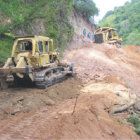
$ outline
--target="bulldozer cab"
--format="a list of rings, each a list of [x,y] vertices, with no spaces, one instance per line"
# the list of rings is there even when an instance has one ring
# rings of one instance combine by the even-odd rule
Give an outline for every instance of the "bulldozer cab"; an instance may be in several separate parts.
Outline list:
[[[29,64],[34,67],[37,65],[41,67],[53,62],[54,62],[57,56],[57,53],[55,52],[53,52],[53,40],[47,37],[39,36],[28,36],[24,37],[19,37],[15,38],[15,41],[13,46],[12,53],[11,57],[14,58],[14,63],[17,64],[21,57],[24,57],[28,63]]]
[[[53,40],[46,37],[37,36],[33,37],[35,36],[31,37],[19,37],[15,39],[15,42],[13,46],[12,55],[13,57],[16,53],[29,52],[33,55],[35,55],[36,52],[41,53],[39,54],[43,53],[47,53],[51,52],[49,53],[53,52]]]
[[[32,52],[32,41],[28,40],[24,40],[22,41],[18,41],[18,44],[17,44],[19,52],[23,52],[27,51]]]
[[[32,40],[26,39],[18,39],[16,40],[15,40],[12,51],[12,57],[14,57],[21,53],[29,52],[32,56],[33,51],[32,53],[33,49],[33,45]]]
[[[118,35],[116,29],[111,28],[111,29],[107,31],[108,37],[109,40],[118,39]]]

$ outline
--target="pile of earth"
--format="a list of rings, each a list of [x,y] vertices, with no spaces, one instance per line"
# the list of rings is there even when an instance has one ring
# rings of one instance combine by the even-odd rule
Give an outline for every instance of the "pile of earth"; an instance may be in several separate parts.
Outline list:
[[[125,80],[125,81],[129,87],[133,89],[139,96],[140,92],[140,85],[139,87],[140,79],[140,47],[126,46],[128,47],[119,48],[119,50],[116,46],[107,44],[84,43],[84,44],[75,49],[72,48],[66,51],[65,52],[64,62],[75,62],[75,72],[77,73],[77,77],[81,79],[84,83],[88,83],[95,82],[103,80],[104,77],[109,76],[116,76],[120,77]]]

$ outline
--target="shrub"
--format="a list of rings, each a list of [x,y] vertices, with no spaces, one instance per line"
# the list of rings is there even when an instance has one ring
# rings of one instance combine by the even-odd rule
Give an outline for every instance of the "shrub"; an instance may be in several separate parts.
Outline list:
[[[132,32],[132,34],[131,32],[127,38],[127,45],[131,45],[140,46],[140,33],[136,32]]]
[[[128,118],[127,119],[128,122],[132,123],[135,128],[134,132],[135,131],[140,137],[140,115],[133,115]]]
[[[88,20],[90,17],[91,16],[97,15],[98,13],[98,9],[96,7],[95,2],[94,4],[93,0],[74,0],[73,5],[74,3],[74,7],[76,10],[78,12],[82,15],[84,15],[82,16]]]

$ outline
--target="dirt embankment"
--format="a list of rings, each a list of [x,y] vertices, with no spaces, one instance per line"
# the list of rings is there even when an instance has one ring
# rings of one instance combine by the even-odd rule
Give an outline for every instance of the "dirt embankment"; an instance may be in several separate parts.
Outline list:
[[[80,47],[66,51],[64,61],[74,61],[75,65],[76,77],[84,82],[82,83],[74,78],[65,81],[55,85],[45,90],[29,89],[9,89],[6,91],[0,91],[0,113],[1,117],[0,124],[0,140],[22,140],[55,139],[106,139],[110,140],[123,139],[133,139],[137,140],[140,139],[133,131],[133,128],[126,121],[126,117],[133,111],[129,110],[117,115],[112,115],[113,109],[136,100],[140,90],[138,84],[140,81],[140,61],[139,48],[129,47],[118,49],[114,46],[104,44],[100,45],[89,43],[85,43]]]

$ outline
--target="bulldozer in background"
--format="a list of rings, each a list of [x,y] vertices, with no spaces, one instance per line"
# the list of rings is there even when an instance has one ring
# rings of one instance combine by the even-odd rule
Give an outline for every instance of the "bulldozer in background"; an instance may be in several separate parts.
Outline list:
[[[116,44],[118,46],[120,46],[122,42],[122,39],[120,38],[119,37],[116,29],[115,28],[103,27],[104,28],[100,28],[95,31],[94,36],[94,40],[95,38],[94,42],[97,43],[101,43]]]
[[[59,60],[58,53],[54,51],[53,44],[53,40],[47,37],[39,36],[27,36],[23,37],[19,37],[15,38],[14,44],[13,46],[12,53],[11,57],[8,58],[6,62],[2,68],[0,68],[0,87],[3,89],[7,88],[10,85],[19,85],[17,84],[28,85],[29,83],[33,83],[39,88],[45,88],[59,82],[63,80],[70,75],[72,75],[74,71],[73,72],[74,63],[65,64],[60,62]]]

